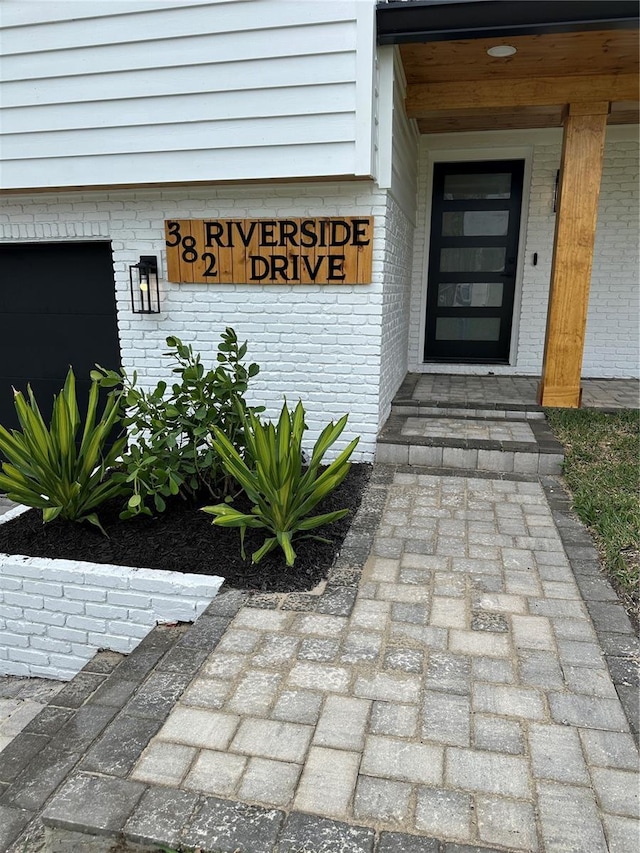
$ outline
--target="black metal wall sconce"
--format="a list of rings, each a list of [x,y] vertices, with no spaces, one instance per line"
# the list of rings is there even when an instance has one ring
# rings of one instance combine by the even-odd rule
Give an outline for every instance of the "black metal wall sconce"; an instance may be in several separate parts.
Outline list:
[[[129,266],[131,300],[132,312],[139,314],[155,314],[160,313],[160,307],[158,277],[158,260],[156,256],[140,256],[139,263]]]

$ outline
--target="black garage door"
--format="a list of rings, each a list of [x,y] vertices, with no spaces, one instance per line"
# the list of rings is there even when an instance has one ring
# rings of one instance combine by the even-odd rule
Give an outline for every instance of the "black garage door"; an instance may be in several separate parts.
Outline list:
[[[120,367],[120,353],[117,333],[115,291],[111,246],[107,241],[86,243],[65,243],[0,245],[0,423],[7,428],[18,427],[14,409],[12,386],[24,391],[30,382],[45,418],[50,416],[53,395],[62,387],[69,365],[73,366],[78,382],[78,394],[81,412],[85,411],[89,384],[89,372],[96,362],[113,369]]]

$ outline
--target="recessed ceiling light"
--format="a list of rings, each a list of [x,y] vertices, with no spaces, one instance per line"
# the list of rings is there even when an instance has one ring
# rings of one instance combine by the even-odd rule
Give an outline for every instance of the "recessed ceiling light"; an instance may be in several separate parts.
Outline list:
[[[510,45],[498,45],[487,49],[487,54],[493,57],[498,57],[502,58],[514,55],[517,51],[517,49]]]

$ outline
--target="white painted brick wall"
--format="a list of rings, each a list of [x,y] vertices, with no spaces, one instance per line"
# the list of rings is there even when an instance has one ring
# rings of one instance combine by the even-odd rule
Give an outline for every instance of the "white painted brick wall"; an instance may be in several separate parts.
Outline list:
[[[619,376],[638,376],[638,359],[640,347],[640,300],[638,208],[640,192],[638,139],[606,144],[605,155],[591,286],[583,367],[583,375],[596,377]]]
[[[409,316],[413,254],[414,225],[390,193],[387,198],[387,215],[386,219],[387,239],[385,244],[384,283],[381,330],[382,342],[379,421],[382,425],[389,414],[393,398],[407,371]]]
[[[309,446],[327,421],[349,413],[349,423],[334,452],[341,450],[355,434],[362,436],[353,460],[372,460],[378,426],[382,296],[387,260],[385,245],[386,193],[368,181],[285,185],[244,185],[219,187],[13,196],[0,200],[0,241],[92,238],[109,238],[112,242],[116,283],[119,331],[124,368],[137,370],[141,381],[149,385],[169,376],[169,362],[163,355],[167,335],[177,335],[201,352],[206,363],[213,359],[224,326],[234,326],[241,340],[249,340],[247,359],[259,363],[262,372],[252,382],[251,402],[266,405],[269,417],[278,414],[284,395],[292,406],[301,398],[308,412]],[[372,284],[359,286],[215,285],[161,283],[161,315],[134,315],[130,312],[128,267],[142,254],[157,254],[165,269],[164,220],[168,218],[239,218],[359,216],[375,216]]]
[[[100,648],[126,653],[131,652],[157,622],[194,621],[204,610],[218,591],[223,579],[216,577],[69,561],[0,554],[0,675],[32,676],[71,679]]]
[[[428,160],[428,149],[424,137],[421,136],[418,151],[417,193],[416,224],[413,245],[413,260],[408,343],[408,366],[410,371],[419,372],[425,369],[422,364],[423,304],[426,298],[425,279],[425,260],[428,250],[428,239],[430,223],[428,215],[430,179],[429,175],[431,167]]]
[[[637,128],[609,128],[606,144],[582,374],[586,377],[637,377],[638,371],[640,286],[638,272],[638,205],[639,197]],[[482,160],[482,150],[498,148],[502,145],[532,145],[529,208],[524,212],[527,224],[516,358],[510,366],[489,366],[485,369],[504,374],[537,374],[541,372],[550,278],[554,230],[553,196],[556,172],[560,165],[561,131],[473,135],[473,145]],[[409,352],[410,370],[429,372],[476,373],[483,368],[478,365],[423,365],[420,346],[422,304],[424,297],[424,254],[426,249],[428,188],[428,139],[423,137],[420,145],[418,187],[418,218],[415,241]],[[533,252],[538,252],[538,264],[534,267],[532,262]],[[438,158],[447,160],[446,153]]]
[[[547,313],[555,221],[553,210],[553,200],[556,173],[560,164],[560,150],[561,140],[559,132],[553,142],[535,144],[532,157],[530,191],[528,210],[523,210],[527,225],[521,295],[520,316],[513,319],[519,321],[516,368],[520,373],[537,375],[541,372]],[[539,254],[537,266],[533,266],[532,259],[535,252]]]

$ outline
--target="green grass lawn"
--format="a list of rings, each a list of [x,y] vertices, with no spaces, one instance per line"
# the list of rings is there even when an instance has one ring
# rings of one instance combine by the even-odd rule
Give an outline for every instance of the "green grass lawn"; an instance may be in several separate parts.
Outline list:
[[[546,414],[552,429],[565,448],[564,476],[572,492],[574,511],[593,533],[608,576],[637,622],[640,622],[640,501],[639,497],[640,479],[639,451],[640,443],[640,412],[636,410],[624,410],[614,413],[607,413],[596,410],[547,409]]]

